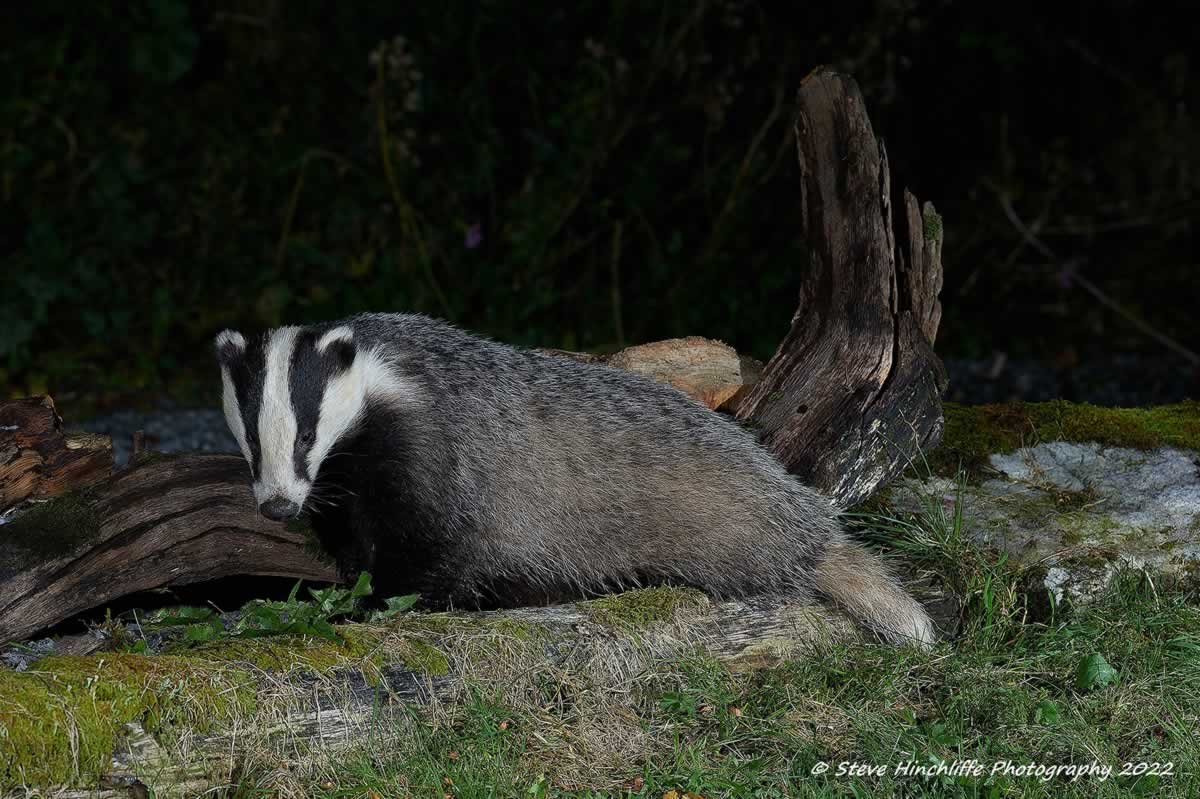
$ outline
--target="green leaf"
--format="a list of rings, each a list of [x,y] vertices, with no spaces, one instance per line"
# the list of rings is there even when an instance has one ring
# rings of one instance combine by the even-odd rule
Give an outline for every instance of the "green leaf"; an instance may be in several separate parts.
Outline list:
[[[278,610],[270,604],[260,604],[246,611],[238,622],[236,635],[240,635],[249,630],[272,632],[281,632],[285,624]]]
[[[326,617],[341,615],[352,612],[358,601],[352,597],[350,591],[335,587],[330,588],[315,590],[310,588],[310,594],[316,602],[319,610],[319,615]]]
[[[1118,672],[1098,653],[1092,653],[1081,660],[1076,671],[1076,686],[1078,690],[1086,691],[1105,687],[1115,682],[1118,678]]]
[[[371,575],[365,571],[361,572],[354,586],[351,590],[350,595],[355,598],[360,598],[368,596],[374,592],[371,583]]]
[[[1038,704],[1035,710],[1034,719],[1035,723],[1049,725],[1057,724],[1061,718],[1061,714],[1057,704],[1049,700],[1044,700]]]
[[[184,641],[189,642],[202,642],[214,640],[221,636],[224,632],[224,628],[219,619],[215,618],[206,623],[191,624],[187,626],[184,637]]]
[[[309,627],[309,634],[325,638],[336,642],[342,640],[338,634],[333,626],[327,621],[323,619],[316,619]]]
[[[370,621],[374,622],[391,618],[408,610],[416,604],[420,597],[419,593],[401,596],[385,598],[385,602],[387,606],[385,610],[378,610],[373,612],[370,617]]]

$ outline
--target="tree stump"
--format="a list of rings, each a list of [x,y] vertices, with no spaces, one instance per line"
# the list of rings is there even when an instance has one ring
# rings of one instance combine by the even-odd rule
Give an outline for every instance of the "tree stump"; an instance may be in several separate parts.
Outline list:
[[[894,234],[892,190],[885,147],[874,135],[859,88],[852,78],[819,68],[801,83],[795,127],[801,174],[800,220],[810,253],[810,266],[802,280],[799,304],[789,331],[757,382],[736,407],[736,417],[756,429],[765,445],[800,479],[830,494],[843,508],[861,502],[940,442],[943,426],[940,396],[946,385],[945,371],[932,349],[940,314],[942,224],[931,204],[918,211],[916,199],[905,191]]]

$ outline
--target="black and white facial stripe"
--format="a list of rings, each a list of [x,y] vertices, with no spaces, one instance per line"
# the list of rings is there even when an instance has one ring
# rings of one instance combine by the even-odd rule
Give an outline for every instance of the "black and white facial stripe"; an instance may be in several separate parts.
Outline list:
[[[335,443],[355,426],[364,410],[367,391],[381,369],[371,353],[359,358],[351,328],[339,327],[324,332],[285,326],[249,342],[239,332],[223,331],[215,341],[223,382],[223,404],[227,421],[251,468],[256,499],[264,514],[276,518],[298,513],[306,501],[321,464]]]
[[[310,457],[316,448],[323,403],[330,395],[328,389],[337,386],[337,379],[347,373],[353,365],[355,351],[352,338],[344,328],[323,336],[311,331],[304,331],[295,337],[289,371],[289,393],[297,427],[293,463],[296,475],[302,479],[314,480],[320,462],[310,463]],[[326,414],[334,412],[332,402],[324,409]]]

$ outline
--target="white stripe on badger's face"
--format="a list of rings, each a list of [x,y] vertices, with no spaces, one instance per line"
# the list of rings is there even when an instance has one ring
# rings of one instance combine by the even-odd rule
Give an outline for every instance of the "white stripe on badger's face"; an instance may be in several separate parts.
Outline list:
[[[246,436],[246,432],[230,369],[226,363],[221,363],[221,369],[223,389],[222,398],[223,411],[229,428],[248,463],[252,463],[252,457]],[[216,338],[215,344],[219,351],[227,347],[233,347],[244,357],[247,343],[241,333],[228,329],[221,332]]]
[[[349,344],[353,343],[353,329],[344,325],[332,329],[323,334],[315,345],[318,352],[324,353],[331,344],[338,342]]]
[[[294,453],[297,431],[297,422],[291,399],[289,381],[290,364],[299,329],[295,327],[281,327],[270,332],[264,360],[263,390],[258,421],[258,434],[260,454],[260,469],[254,487],[256,500],[260,505],[270,499],[282,497],[302,508],[311,488],[311,482],[298,477],[294,465]]]
[[[306,467],[310,480],[315,481],[321,464],[332,448],[346,433],[356,425],[365,410],[366,400],[365,367],[370,358],[369,353],[357,353],[351,367],[328,380],[321,399],[315,441],[307,456]],[[353,344],[353,330],[345,325],[328,331],[316,343],[316,350],[322,354],[335,342]]]

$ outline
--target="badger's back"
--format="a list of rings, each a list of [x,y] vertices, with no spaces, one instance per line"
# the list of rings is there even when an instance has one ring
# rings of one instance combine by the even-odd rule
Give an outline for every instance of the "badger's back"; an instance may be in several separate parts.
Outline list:
[[[841,561],[835,580],[875,572],[885,583],[886,601],[910,614],[921,609],[888,579],[880,566],[847,543],[829,499],[796,481],[749,433],[673,388],[620,369],[512,348],[475,337],[436,320],[413,315],[364,315],[348,320],[358,339],[382,348],[390,365],[419,396],[417,403],[374,402],[367,425],[335,463],[373,464],[354,473],[346,490],[360,505],[354,524],[372,526],[378,564],[433,593],[445,593],[458,604],[557,599],[664,581],[692,585],[722,597],[764,591],[803,595],[811,589],[832,598],[830,567]]]

